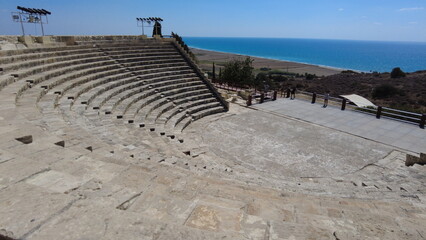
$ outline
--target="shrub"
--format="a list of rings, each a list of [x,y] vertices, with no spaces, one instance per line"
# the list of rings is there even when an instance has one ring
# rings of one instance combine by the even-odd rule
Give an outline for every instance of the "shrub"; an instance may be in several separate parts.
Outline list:
[[[391,85],[387,84],[383,84],[375,88],[374,89],[372,94],[373,98],[387,98],[399,93],[399,90]]]
[[[305,77],[307,80],[311,80],[317,77],[315,74],[305,73]]]
[[[235,59],[230,61],[226,63],[224,69],[222,73],[222,80],[228,83],[229,84],[236,86],[242,86],[253,85],[253,72],[252,74],[253,69],[252,65],[253,59],[252,59],[248,57],[246,59],[242,60]]]
[[[397,67],[393,69],[391,73],[391,78],[397,78],[404,77],[406,76],[405,72],[404,72],[398,67]]]

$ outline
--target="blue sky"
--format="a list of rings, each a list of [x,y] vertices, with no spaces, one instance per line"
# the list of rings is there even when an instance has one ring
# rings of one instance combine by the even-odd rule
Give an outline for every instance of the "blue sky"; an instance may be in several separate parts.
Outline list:
[[[163,24],[163,35],[174,31],[184,36],[245,37],[317,38],[328,39],[377,40],[386,41],[417,41],[426,42],[426,0],[284,0],[265,0],[261,1],[241,0],[153,0],[149,1],[137,0],[0,0],[0,34],[15,35],[21,34],[19,24],[12,22],[10,12],[15,11],[17,5],[35,8],[44,8],[53,12],[49,19],[49,25],[45,27],[46,34],[65,35],[140,34],[141,30],[136,25],[135,17],[161,17],[165,20]],[[40,34],[40,29],[27,23],[26,31],[31,34]]]

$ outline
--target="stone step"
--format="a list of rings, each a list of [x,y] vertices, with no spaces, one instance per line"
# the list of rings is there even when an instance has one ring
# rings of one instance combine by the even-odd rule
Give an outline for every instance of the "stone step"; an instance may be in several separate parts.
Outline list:
[[[164,99],[177,92],[175,91],[170,91],[179,88],[178,84],[182,84],[189,85],[193,86],[200,83],[201,82],[197,79],[192,78],[186,79],[179,79],[166,81],[157,83],[156,85],[149,85],[153,88],[148,88],[148,90],[155,88],[154,91],[158,97],[158,98],[162,98]],[[131,99],[128,99],[128,102],[123,104],[125,107],[123,111],[122,115],[124,115],[130,107],[136,104],[140,101],[145,101],[138,109],[144,105],[151,101],[147,95],[146,95],[142,92],[140,96],[142,97],[135,96],[135,97]],[[160,88],[164,86],[166,86],[166,88]]]
[[[8,72],[21,69],[22,68],[27,68],[34,67],[47,64],[60,62],[73,60],[76,59],[86,58],[99,56],[103,56],[103,54],[97,51],[93,51],[81,50],[67,53],[69,52],[64,52],[64,54],[62,55],[49,56],[44,58],[43,57],[39,57],[33,60],[25,59],[24,59],[20,61],[15,61],[11,63],[2,65],[3,70],[4,72]]]
[[[113,58],[117,61],[123,64],[135,62],[148,62],[156,60],[182,60],[182,58],[181,56],[177,54],[172,54],[174,55],[153,56],[140,57],[124,58],[119,58],[121,59]]]
[[[217,103],[217,99],[213,98],[205,98],[203,99],[193,100],[185,102],[185,103],[180,105],[176,105],[175,108],[179,109],[178,112],[181,108],[183,110],[181,111],[186,111],[188,109],[195,108],[193,107],[204,105],[202,106],[206,106],[210,104]],[[152,113],[151,115],[152,109],[151,111],[147,113],[146,121],[146,124],[151,125],[155,125],[158,118],[159,113]]]
[[[110,49],[112,50],[106,49],[102,49],[103,51],[104,52],[111,56],[125,55],[130,54],[136,54],[143,53],[141,54],[150,53],[160,53],[165,52],[167,53],[174,52],[177,50],[172,47],[164,48],[166,47],[154,47],[150,48],[143,48],[119,49]]]
[[[192,106],[185,109],[177,109],[174,114],[172,112],[172,116],[165,116],[165,118],[169,120],[167,122],[166,120],[166,125],[165,129],[174,129],[180,122],[186,118],[188,118],[192,119],[192,114],[194,114],[200,111],[210,108],[220,107],[220,103],[218,102],[215,102],[211,103]]]
[[[108,56],[118,60],[124,59],[135,58],[160,58],[166,56],[166,57],[169,56],[177,55],[179,54],[175,51],[168,51],[166,52],[146,52],[128,53],[121,53],[114,55],[108,54]]]
[[[76,59],[71,61],[48,64],[31,68],[22,69],[11,74],[15,76],[16,80],[21,80],[26,79],[34,84],[36,84],[53,75],[58,76],[62,72],[70,71],[74,68],[78,68],[75,66],[80,66],[85,64],[87,65],[91,63],[101,61],[105,61],[105,63],[112,61],[107,58],[108,57],[101,56],[95,57],[83,59]],[[7,76],[0,76],[0,82],[4,82]]]
[[[139,88],[146,86],[143,88],[149,88],[149,85],[153,84],[157,84],[158,82],[162,82],[166,81],[170,79],[187,79],[188,77],[192,77],[193,74],[189,74],[185,75],[168,75],[164,77],[160,77],[152,79],[150,80],[152,81],[147,81],[143,79],[137,78],[137,82],[133,83],[129,83],[125,85],[119,86],[115,86],[114,89],[109,89],[103,92],[102,91],[102,95],[93,105],[100,108],[110,99],[114,96],[123,92],[130,89]]]
[[[198,81],[192,81],[190,82],[184,82],[172,84],[164,86],[163,82],[158,83],[147,86],[147,88],[140,88],[135,90],[131,90],[124,92],[119,95],[117,95],[104,105],[104,108],[110,111],[114,111],[117,106],[123,101],[131,97],[136,97],[137,93],[144,97],[155,94],[161,97],[161,93],[165,91],[176,89],[180,89],[191,90],[206,88],[204,84]]]
[[[113,61],[109,60],[104,61],[101,60],[97,61],[92,61],[80,63],[79,64],[52,70],[32,76],[34,77],[31,84],[32,88],[40,86],[47,91],[48,85],[42,85],[43,82],[46,82],[57,77],[62,77],[62,79],[66,79],[66,77],[72,78],[79,75],[78,74],[84,75],[84,70],[91,71],[98,71],[97,67],[103,68],[102,66],[115,64]],[[20,81],[23,85],[16,95],[16,101],[18,101],[21,96],[29,87],[29,83],[23,84],[23,81]],[[76,73],[77,75],[72,75]]]
[[[185,90],[187,89],[175,89],[177,90],[168,91],[163,93],[164,95],[165,96],[158,100],[158,105],[154,104],[154,108],[158,108],[163,105],[169,103],[168,106],[172,105],[171,106],[171,108],[175,107],[175,105],[177,105],[172,102],[174,99],[184,98],[188,96],[196,96],[201,93],[204,93],[204,95],[208,95],[211,96],[211,95],[208,90],[204,89],[205,90],[187,91]],[[145,119],[146,114],[152,110],[153,109],[147,108],[146,109],[146,104],[133,104],[131,110],[130,108],[126,114],[129,116],[124,118],[127,119],[136,119],[138,114],[139,115],[138,119]],[[161,114],[168,110],[170,110],[170,107],[165,107],[165,110],[161,110]],[[140,111],[144,109],[142,112]]]
[[[141,67],[145,65],[154,65],[159,64],[157,65],[168,64],[173,64],[177,63],[188,64],[182,59],[176,58],[178,59],[155,60],[144,61],[138,62],[124,62],[120,63],[122,64],[126,67],[132,68],[133,67]]]
[[[60,55],[67,55],[75,51],[80,52],[85,52],[89,51],[93,49],[92,47],[84,46],[68,46],[64,47],[40,48],[30,48],[26,49],[12,50],[0,51],[0,64],[16,61],[35,59],[43,57],[53,56]]]
[[[182,61],[177,61],[179,62],[174,61],[174,62],[165,63],[147,64],[142,64],[130,66],[126,64],[123,64],[126,68],[132,71],[139,71],[147,69],[157,68],[172,67],[181,67],[185,66],[189,67],[186,62]]]

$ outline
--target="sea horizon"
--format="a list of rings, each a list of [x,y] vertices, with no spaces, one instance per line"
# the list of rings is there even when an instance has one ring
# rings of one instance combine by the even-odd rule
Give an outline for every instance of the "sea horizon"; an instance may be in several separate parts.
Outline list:
[[[329,68],[343,70],[351,70],[363,72],[390,72],[394,67],[399,67],[406,72],[412,72],[426,70],[426,42],[406,41],[387,41],[365,40],[327,39],[295,38],[240,37],[183,37],[189,47],[212,51],[251,56],[269,59],[286,61],[319,66]]]

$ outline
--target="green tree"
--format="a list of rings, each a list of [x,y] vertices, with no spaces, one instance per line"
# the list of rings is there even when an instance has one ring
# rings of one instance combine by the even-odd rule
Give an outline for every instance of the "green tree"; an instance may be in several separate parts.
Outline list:
[[[215,68],[215,64],[213,61],[212,74],[212,80],[214,83],[216,79]]]
[[[224,69],[222,73],[222,80],[227,83],[233,86],[238,86],[242,87],[247,86],[253,86],[253,69],[252,64],[253,60],[249,57],[245,58],[247,59],[241,60],[235,59],[225,63]]]
[[[268,75],[265,73],[261,72],[257,74],[255,80],[254,78],[254,82],[253,86],[255,89],[256,90],[263,90],[264,85],[269,79]]]
[[[397,78],[404,77],[406,76],[405,72],[404,72],[398,67],[395,68],[394,67],[391,73],[391,78]]]

